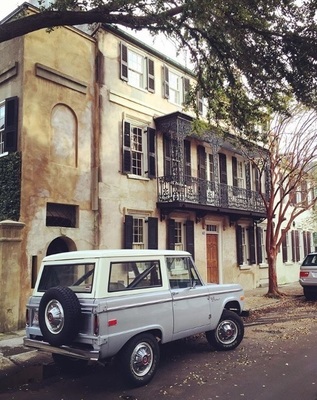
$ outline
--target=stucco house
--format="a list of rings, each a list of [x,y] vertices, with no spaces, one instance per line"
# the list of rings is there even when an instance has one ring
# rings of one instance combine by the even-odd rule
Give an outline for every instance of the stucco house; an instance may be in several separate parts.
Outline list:
[[[190,70],[121,30],[106,26],[101,26],[89,34],[72,27],[63,27],[48,33],[42,30],[0,44],[0,220],[21,221],[20,287],[17,293],[9,293],[7,309],[14,309],[12,320],[23,326],[25,303],[36,278],[40,262],[45,255],[63,251],[112,248],[135,248],[182,249],[191,252],[204,279],[209,282],[239,282],[246,290],[267,284],[268,276],[264,244],[265,210],[258,192],[259,184],[266,191],[268,177],[259,178],[239,149],[210,131],[201,137],[192,133],[191,124],[194,114],[184,110],[183,103],[190,84],[196,78]],[[281,258],[282,283],[297,280],[298,262],[289,256],[287,270]],[[313,246],[308,231],[302,253]],[[197,97],[200,113],[204,114],[204,101]],[[0,270],[5,273],[5,261],[2,256]],[[303,236],[298,236],[298,246],[304,243]],[[35,7],[27,5],[29,12],[37,12]],[[292,241],[287,246],[291,255]],[[3,329],[10,327],[10,321]]]

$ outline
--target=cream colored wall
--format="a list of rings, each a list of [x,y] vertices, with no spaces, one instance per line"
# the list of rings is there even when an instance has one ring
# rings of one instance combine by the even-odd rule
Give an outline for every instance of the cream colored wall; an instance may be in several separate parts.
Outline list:
[[[157,179],[129,178],[126,174],[121,174],[122,162],[122,120],[128,118],[139,121],[143,124],[154,128],[154,117],[182,110],[182,108],[168,102],[162,95],[162,61],[154,58],[155,64],[155,93],[151,94],[145,90],[136,89],[120,79],[120,39],[112,34],[100,31],[98,35],[99,50],[104,54],[104,73],[105,81],[100,91],[102,100],[101,123],[102,130],[100,152],[100,162],[101,180],[99,186],[99,191],[101,208],[100,243],[100,248],[123,247],[123,223],[125,214],[130,214],[134,212],[140,212],[153,217],[159,217],[156,207],[157,195]],[[157,151],[158,175],[163,175],[163,153],[162,138],[157,136]],[[158,227],[159,248],[166,248],[166,224],[164,220]]]

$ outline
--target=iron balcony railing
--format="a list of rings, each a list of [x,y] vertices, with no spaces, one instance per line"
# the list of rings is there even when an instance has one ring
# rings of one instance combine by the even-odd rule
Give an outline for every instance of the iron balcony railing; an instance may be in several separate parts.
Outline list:
[[[227,209],[234,209],[255,212],[265,213],[264,203],[259,193],[257,192],[220,183],[208,181],[202,179],[191,177],[185,178],[183,184],[169,176],[158,177],[158,201],[160,202],[167,203],[179,201],[204,205]]]

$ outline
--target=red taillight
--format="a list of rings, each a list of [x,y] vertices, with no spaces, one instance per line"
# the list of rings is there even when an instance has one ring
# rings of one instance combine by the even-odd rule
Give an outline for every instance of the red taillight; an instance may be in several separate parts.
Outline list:
[[[98,315],[94,315],[94,335],[98,336],[99,334],[99,320]]]
[[[300,278],[305,278],[309,276],[309,272],[305,271],[300,271]]]

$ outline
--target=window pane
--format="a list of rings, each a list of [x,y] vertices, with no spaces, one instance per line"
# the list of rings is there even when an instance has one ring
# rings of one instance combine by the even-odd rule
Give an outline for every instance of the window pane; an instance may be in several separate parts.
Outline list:
[[[38,290],[41,291],[45,291],[52,287],[57,286],[63,286],[70,287],[74,292],[83,293],[90,293],[92,288],[93,279],[95,264],[71,264],[69,265],[53,265],[45,266],[42,275],[39,285]]]

